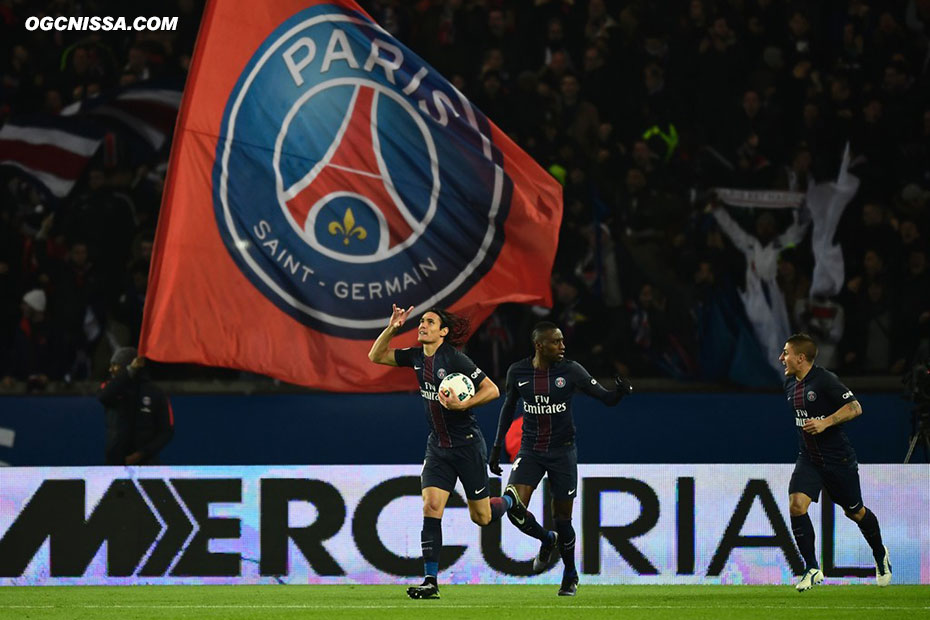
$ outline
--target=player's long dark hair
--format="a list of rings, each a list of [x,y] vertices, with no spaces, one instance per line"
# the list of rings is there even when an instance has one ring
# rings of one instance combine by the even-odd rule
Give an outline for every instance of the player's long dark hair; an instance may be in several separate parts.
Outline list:
[[[429,308],[424,314],[427,312],[435,313],[440,319],[440,328],[448,328],[449,332],[445,337],[443,341],[455,347],[459,347],[464,344],[470,330],[470,324],[469,320],[439,308]]]

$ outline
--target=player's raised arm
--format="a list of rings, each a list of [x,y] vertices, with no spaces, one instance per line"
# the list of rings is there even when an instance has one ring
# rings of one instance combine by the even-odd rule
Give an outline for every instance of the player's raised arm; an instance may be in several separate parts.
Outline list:
[[[397,331],[405,322],[413,310],[413,305],[404,310],[393,304],[391,317],[387,326],[374,342],[369,352],[368,357],[372,362],[391,366],[398,366],[394,353],[395,349],[389,347],[389,343]]]

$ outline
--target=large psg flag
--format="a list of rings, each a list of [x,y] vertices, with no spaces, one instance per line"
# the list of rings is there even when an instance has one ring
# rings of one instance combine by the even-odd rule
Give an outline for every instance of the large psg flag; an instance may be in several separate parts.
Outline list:
[[[466,315],[477,326],[500,302],[550,303],[549,280],[562,212],[560,186],[434,70],[370,19],[354,2],[212,0],[206,9],[177,127],[158,230],[140,347],[142,354],[159,361],[190,362],[243,369],[318,388],[339,391],[389,391],[414,387],[414,373],[371,364],[366,357],[372,341],[386,325],[392,303],[421,312],[435,305]],[[415,330],[408,329],[391,343],[395,347],[415,344]]]

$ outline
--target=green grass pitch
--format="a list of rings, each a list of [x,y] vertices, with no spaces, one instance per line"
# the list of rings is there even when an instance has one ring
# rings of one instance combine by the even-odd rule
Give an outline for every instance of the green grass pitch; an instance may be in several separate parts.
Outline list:
[[[234,619],[265,620],[311,618],[414,619],[418,620],[463,619],[613,619],[636,620],[741,619],[814,618],[828,620],[870,620],[892,618],[915,620],[930,618],[930,586],[820,586],[801,594],[789,586],[582,586],[575,598],[556,596],[557,585],[461,585],[441,587],[442,600],[413,601],[406,598],[403,586],[324,585],[306,586],[210,586],[0,587],[0,617],[4,619],[118,620]]]

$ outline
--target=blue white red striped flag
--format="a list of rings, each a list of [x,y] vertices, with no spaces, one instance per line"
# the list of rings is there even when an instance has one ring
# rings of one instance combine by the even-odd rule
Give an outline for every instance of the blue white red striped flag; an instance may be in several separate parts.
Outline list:
[[[103,124],[115,121],[137,134],[155,150],[160,150],[174,129],[182,95],[180,88],[149,82],[105,92],[98,96],[73,103],[62,110],[62,116],[94,116]]]
[[[50,116],[34,116],[9,120],[0,130],[0,165],[16,167],[42,184],[54,196],[60,198],[68,194],[99,147],[105,133],[103,129],[86,119]]]

